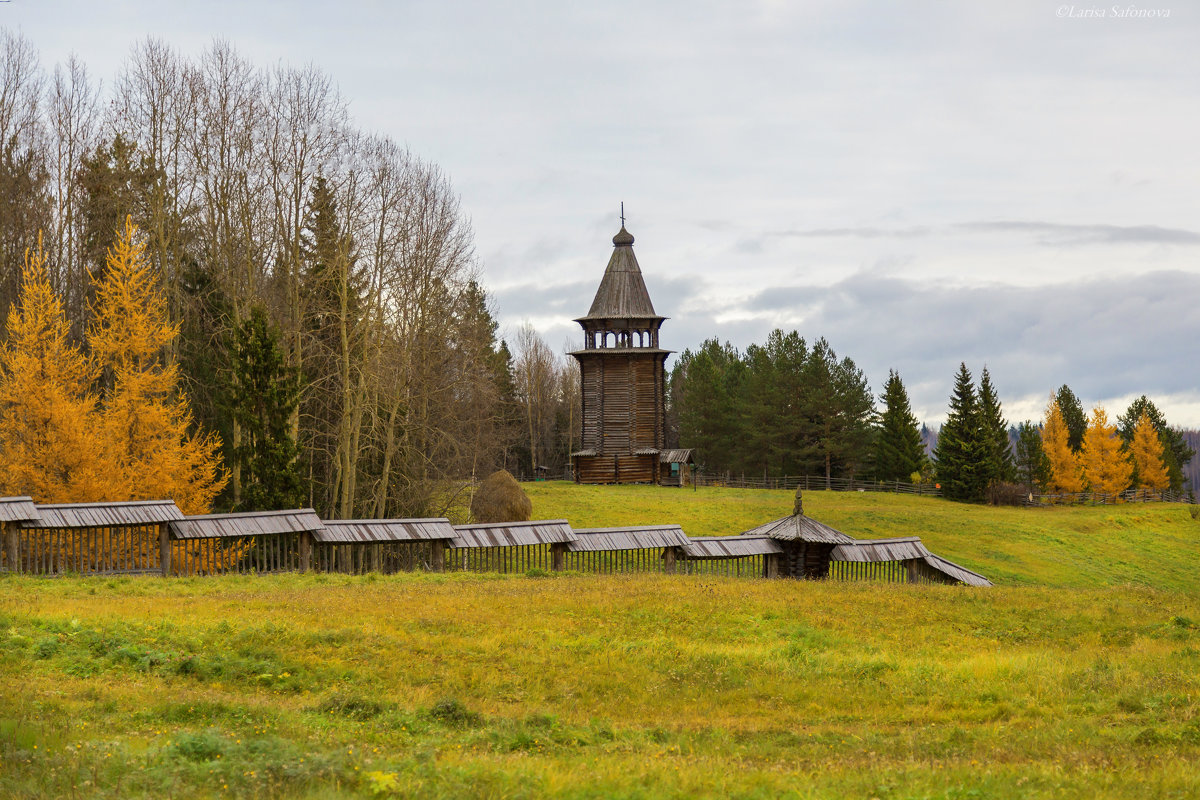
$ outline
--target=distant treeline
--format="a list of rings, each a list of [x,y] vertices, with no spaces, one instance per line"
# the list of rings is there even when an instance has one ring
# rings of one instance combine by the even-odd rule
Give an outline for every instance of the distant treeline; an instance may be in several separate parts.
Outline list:
[[[865,376],[850,358],[840,358],[823,338],[810,344],[797,333],[774,330],[763,345],[752,345],[743,353],[712,338],[695,351],[685,350],[671,371],[669,381],[671,423],[678,446],[696,448],[703,471],[771,477],[806,474],[849,476],[872,470],[874,398]]]
[[[863,373],[850,358],[839,358],[824,338],[810,344],[796,332],[774,330],[763,345],[753,344],[743,353],[715,339],[682,354],[669,376],[671,445],[695,448],[701,472],[771,479],[801,475],[916,482],[936,480],[947,498],[975,501],[1011,499],[1030,492],[1099,492],[1116,495],[1129,487],[1180,492],[1196,451],[1180,431],[1172,427],[1145,395],[1110,422],[1100,406],[1088,415],[1070,388],[1064,385],[1052,396],[1044,421],[1011,426],[1004,418],[999,392],[985,367],[977,384],[964,363],[960,365],[950,397],[947,421],[936,433],[916,421],[900,374],[891,370],[877,402]]]

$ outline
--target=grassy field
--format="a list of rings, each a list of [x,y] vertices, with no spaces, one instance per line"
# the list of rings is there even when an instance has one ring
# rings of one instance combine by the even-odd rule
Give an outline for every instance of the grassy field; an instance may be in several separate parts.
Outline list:
[[[853,537],[866,539],[918,535],[930,550],[984,575],[998,584],[1087,588],[1131,584],[1181,591],[1200,591],[1200,520],[1193,519],[1187,505],[1159,503],[1124,504],[1117,506],[1026,508],[980,506],[951,503],[935,498],[881,493],[805,492],[805,513]],[[704,488],[697,490],[643,486],[581,486],[560,482],[524,484],[532,500],[534,518],[565,518],[577,528],[677,522],[692,536],[731,535],[792,512],[792,493],[783,491]]]
[[[1200,795],[1200,595],[1195,568],[1200,525],[1179,505],[1043,510],[969,508],[932,499],[807,493],[806,511],[856,537],[919,533],[933,550],[997,578],[997,589],[641,576],[510,577],[455,575],[66,579],[0,578],[0,797],[825,797],[902,798],[1195,797]],[[790,510],[788,493],[579,488],[547,483],[530,487],[537,517],[566,517],[576,526],[678,521],[691,534],[735,532]]]

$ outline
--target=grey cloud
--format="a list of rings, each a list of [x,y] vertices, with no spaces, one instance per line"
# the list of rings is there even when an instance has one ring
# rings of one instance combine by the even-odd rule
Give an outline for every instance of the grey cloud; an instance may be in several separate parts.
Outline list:
[[[1073,225],[1026,221],[964,222],[953,227],[968,232],[1026,233],[1038,237],[1039,243],[1051,245],[1102,244],[1135,244],[1139,243],[1193,245],[1200,244],[1200,233],[1188,230],[1167,228],[1150,225],[1136,226],[1098,225]]]
[[[492,292],[499,316],[509,320],[518,320],[531,317],[561,317],[563,324],[586,314],[601,280],[602,273],[598,272],[586,280],[549,286],[533,283],[510,286]],[[671,278],[648,274],[645,279],[656,310],[665,316],[679,315],[688,302],[704,285],[702,281],[688,277]]]
[[[912,393],[914,404],[936,417],[944,414],[954,371],[961,360],[976,374],[986,364],[1004,398],[1040,398],[1066,382],[1087,402],[1134,393],[1165,394],[1194,391],[1193,343],[1200,340],[1200,275],[1182,272],[1159,272],[1123,280],[1104,280],[1030,288],[1009,286],[956,287],[860,274],[832,286],[779,286],[760,292],[749,301],[746,309],[759,312],[760,323],[742,339],[718,326],[703,335],[728,338],[740,347],[762,340],[772,327],[794,328],[807,338],[826,337],[840,355],[853,357],[877,390],[891,368],[898,369]],[[688,341],[693,347],[704,337]]]
[[[768,232],[769,236],[783,238],[788,237],[811,238],[865,238],[869,239],[880,238],[908,238],[925,236],[932,232],[930,228],[922,226],[901,228],[855,227],[811,229],[807,230],[777,231]]]
[[[542,317],[561,314],[567,320],[586,314],[599,281],[589,280],[548,286],[541,284],[525,284],[503,288],[493,292],[499,316],[518,320],[534,316]]]
[[[889,228],[867,226],[857,227],[781,230],[768,231],[758,236],[742,237],[734,246],[738,252],[759,253],[771,239],[805,238],[906,239],[958,233],[977,234],[1015,234],[1032,236],[1038,244],[1058,246],[1118,244],[1161,244],[1194,245],[1200,244],[1200,232],[1151,225],[1129,226],[1102,224],[1076,225],[1034,221],[1003,220],[957,223],[942,227],[917,226]]]

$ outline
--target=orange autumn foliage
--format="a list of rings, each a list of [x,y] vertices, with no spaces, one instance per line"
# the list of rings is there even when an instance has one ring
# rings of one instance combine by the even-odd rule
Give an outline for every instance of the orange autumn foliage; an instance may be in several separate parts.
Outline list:
[[[1122,443],[1117,434],[1115,425],[1110,425],[1105,410],[1098,406],[1094,409],[1084,436],[1080,457],[1085,484],[1089,491],[1108,494],[1117,494],[1129,487],[1132,477],[1133,467],[1123,449]]]
[[[1165,489],[1171,484],[1165,462],[1162,442],[1147,412],[1143,411],[1134,428],[1132,440],[1129,445],[1130,456],[1134,464],[1138,487],[1158,491]]]
[[[111,387],[103,397],[98,423],[113,458],[112,470],[122,488],[121,498],[130,500],[170,498],[187,514],[206,513],[227,479],[220,465],[220,440],[214,433],[198,434],[190,431],[192,417],[188,402],[180,389],[178,367],[165,354],[178,333],[178,325],[170,322],[166,299],[146,255],[136,227],[128,217],[124,229],[108,252],[106,273],[96,284],[96,295],[92,306],[93,320],[86,334],[95,371],[111,374]]]
[[[62,302],[50,284],[42,247],[27,255],[19,297],[7,317],[7,341],[0,351],[0,489],[6,495],[28,495],[40,503],[173,499],[186,514],[206,513],[226,480],[219,456],[220,441],[215,435],[190,432],[192,419],[186,398],[180,390],[178,370],[167,354],[179,329],[169,319],[165,297],[138,241],[137,228],[129,219],[109,252],[106,273],[97,283],[92,322],[86,335],[90,358],[72,341]],[[101,397],[92,388],[102,374],[109,388]]]
[[[1084,483],[1078,456],[1071,448],[1069,442],[1069,432],[1057,400],[1051,395],[1042,430],[1042,442],[1050,467],[1050,476],[1047,487],[1053,491],[1067,493],[1075,493],[1083,490]]]
[[[112,473],[109,446],[96,425],[97,399],[91,390],[95,370],[71,339],[63,305],[51,286],[39,237],[38,250],[26,253],[20,293],[7,318],[7,340],[0,354],[0,491],[7,495],[29,495],[39,502],[81,502],[105,500],[119,495],[119,488]]]

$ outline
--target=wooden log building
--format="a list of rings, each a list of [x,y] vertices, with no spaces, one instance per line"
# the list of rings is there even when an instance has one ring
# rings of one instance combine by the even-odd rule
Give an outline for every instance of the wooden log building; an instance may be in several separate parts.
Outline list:
[[[581,449],[571,455],[575,482],[596,484],[615,483],[662,483],[666,471],[659,456],[665,448],[665,361],[671,351],[659,347],[659,330],[665,318],[655,313],[633,250],[634,237],[623,226],[613,239],[614,250],[588,314],[576,320],[584,329],[584,349],[571,353],[579,362],[581,374]]]

